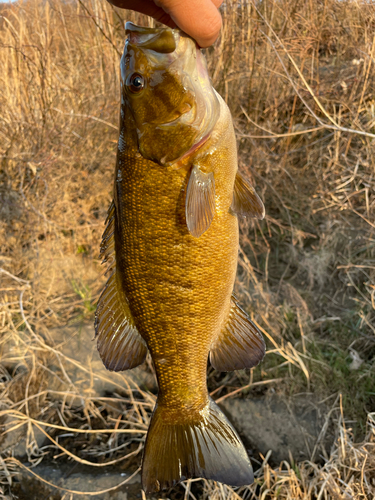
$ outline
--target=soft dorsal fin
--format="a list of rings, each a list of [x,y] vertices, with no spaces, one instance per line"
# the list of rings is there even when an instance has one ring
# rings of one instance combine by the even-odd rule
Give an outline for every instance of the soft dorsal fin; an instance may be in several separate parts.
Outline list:
[[[195,165],[191,172],[186,194],[185,209],[186,221],[188,229],[191,235],[195,237],[200,237],[209,228],[215,213],[215,183],[213,173],[206,174],[201,171],[197,165]]]
[[[133,368],[144,362],[147,352],[146,343],[137,331],[126,299],[116,272],[115,251],[114,236],[116,215],[113,201],[108,211],[107,226],[103,234],[100,253],[103,257],[103,262],[110,261],[109,268],[112,272],[99,299],[95,316],[95,331],[99,353],[106,368],[112,371],[120,371]]]
[[[265,344],[262,336],[259,330],[251,320],[246,313],[238,304],[232,295],[231,303],[231,307],[228,319],[217,339],[213,342],[210,352],[210,361],[213,367],[220,371],[230,371],[254,367],[262,360],[265,354]]]
[[[233,201],[231,207],[232,211],[238,215],[246,217],[251,217],[259,219],[263,219],[265,215],[265,209],[263,203],[249,182],[238,172],[237,172],[234,185]]]
[[[106,226],[105,230],[102,236],[102,240],[100,246],[100,253],[99,255],[102,259],[102,264],[111,261],[108,266],[107,272],[112,268],[111,264],[113,264],[115,260],[114,236],[115,222],[115,208],[114,201],[112,201],[109,208],[107,213],[107,217],[105,222]]]

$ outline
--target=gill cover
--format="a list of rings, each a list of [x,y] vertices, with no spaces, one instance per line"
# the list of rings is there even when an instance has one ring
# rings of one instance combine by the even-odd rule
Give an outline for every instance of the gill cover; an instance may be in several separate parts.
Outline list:
[[[167,28],[142,28],[128,22],[126,26],[127,38],[121,64],[122,106],[122,121],[123,135],[125,142],[136,129],[136,141],[139,151],[144,158],[152,160],[162,165],[174,163],[203,139],[209,136],[219,116],[219,102],[210,82],[204,57],[194,41],[181,31]]]

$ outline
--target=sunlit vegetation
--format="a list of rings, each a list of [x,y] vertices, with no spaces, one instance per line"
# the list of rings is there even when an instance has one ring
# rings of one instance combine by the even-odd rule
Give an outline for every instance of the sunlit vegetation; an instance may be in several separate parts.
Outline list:
[[[304,392],[323,407],[325,426],[310,461],[274,463],[261,456],[254,461],[256,484],[236,490],[210,481],[188,482],[177,488],[168,498],[253,499],[364,499],[375,497],[374,421],[375,409],[375,78],[375,11],[371,2],[328,0],[322,2],[286,0],[227,1],[223,4],[223,31],[215,46],[206,51],[212,82],[232,110],[237,135],[240,169],[250,178],[266,207],[265,221],[241,221],[242,236],[236,292],[243,306],[263,330],[269,351],[263,363],[253,371],[224,374],[208,368],[208,384],[215,398],[249,398],[274,392],[289,398]],[[148,26],[154,21],[131,12],[116,10],[103,0],[31,1],[0,5],[0,421],[9,434],[21,426],[27,429],[27,467],[53,459],[57,465],[67,460],[99,467],[124,461],[136,472],[156,394],[151,389],[137,386],[125,372],[115,394],[97,398],[69,378],[73,366],[83,380],[94,376],[89,365],[66,358],[51,333],[56,327],[92,325],[96,301],[106,279],[97,256],[106,213],[112,197],[119,108],[119,61],[124,45],[124,19]],[[17,474],[24,466],[7,451],[0,456],[0,498],[16,498]],[[37,431],[49,434],[49,447],[41,451],[34,436]],[[323,454],[320,447],[328,431],[333,437],[334,445]],[[60,486],[61,498],[69,494]],[[57,438],[68,433],[75,438]]]

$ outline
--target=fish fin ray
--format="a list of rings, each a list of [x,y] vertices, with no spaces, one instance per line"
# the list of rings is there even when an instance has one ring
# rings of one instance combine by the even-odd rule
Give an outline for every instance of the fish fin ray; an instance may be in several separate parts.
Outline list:
[[[104,262],[110,261],[108,268],[112,272],[99,298],[95,315],[95,335],[100,356],[107,369],[111,371],[122,371],[136,367],[144,361],[147,353],[146,343],[137,330],[118,277],[116,269],[114,236],[116,215],[114,201],[108,210],[107,225],[103,235],[101,246],[101,253]]]
[[[181,481],[190,478],[203,478],[210,479],[234,486],[247,485],[253,483],[253,471],[246,451],[237,433],[220,409],[210,397],[206,407],[198,413],[198,417],[189,419],[181,423],[167,415],[167,409],[157,403],[151,422],[147,437],[142,466],[142,485],[146,494],[171,488]]]
[[[213,367],[220,371],[230,371],[254,367],[264,358],[266,348],[264,340],[259,330],[246,313],[238,304],[232,295],[231,306],[227,322],[217,338],[212,344],[210,352],[210,361]]]
[[[197,165],[195,165],[191,172],[186,194],[185,209],[186,221],[188,229],[191,235],[195,237],[200,237],[209,228],[215,213],[215,188],[214,173],[204,174]]]
[[[134,323],[130,310],[123,293],[119,288],[118,280],[116,270],[114,269],[106,284],[104,289],[99,299],[95,316],[95,335],[97,339],[97,345],[100,356],[107,369],[111,371],[121,371],[133,368],[144,362],[147,352],[146,343],[139,333]]]
[[[100,252],[99,257],[102,258],[102,263],[108,263],[107,267],[107,271],[110,271],[113,267],[115,260],[114,234],[115,226],[115,206],[114,201],[112,201],[108,210],[107,215],[106,222],[105,220],[106,227],[102,236],[102,240],[100,246]]]
[[[262,201],[249,182],[238,172],[237,173],[235,179],[233,197],[231,208],[232,211],[238,215],[245,217],[251,217],[259,219],[263,219],[265,215],[265,209]]]

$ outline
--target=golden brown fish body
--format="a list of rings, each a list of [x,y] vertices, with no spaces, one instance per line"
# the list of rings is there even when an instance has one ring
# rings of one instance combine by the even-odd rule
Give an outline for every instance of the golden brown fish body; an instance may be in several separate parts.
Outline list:
[[[237,173],[236,141],[229,109],[210,85],[202,56],[192,40],[176,30],[150,30],[127,25],[129,37],[122,61],[122,102],[114,200],[109,212],[107,228],[103,236],[102,251],[107,261],[114,256],[113,272],[99,301],[96,319],[99,352],[107,368],[114,370],[128,369],[142,363],[149,348],[155,366],[159,387],[158,401],[150,427],[144,454],[142,480],[145,491],[155,491],[169,487],[188,477],[205,477],[236,485],[252,483],[252,471],[248,457],[236,432],[208,395],[206,381],[207,357],[217,369],[228,370],[255,366],[264,355],[264,343],[256,328],[232,297],[237,264],[238,242],[238,212],[262,218],[263,206],[252,189]]]
[[[234,133],[225,104],[221,102],[222,113],[213,135],[201,148],[178,165],[164,166],[142,158],[135,158],[136,151],[126,150],[119,155],[116,189],[117,194],[116,207],[123,222],[116,236],[116,246],[119,250],[117,260],[123,286],[137,329],[145,340],[152,356],[158,376],[159,388],[159,401],[163,401],[171,419],[184,418],[190,413],[201,410],[208,402],[206,379],[207,360],[210,346],[228,317],[237,264],[238,240],[238,223],[236,217],[229,213],[236,171],[236,146]],[[190,235],[185,222],[185,192],[192,162],[198,161],[205,166],[206,157],[210,158],[206,168],[215,174],[216,212],[209,230],[197,238]],[[186,408],[186,413],[181,414],[181,408]]]

